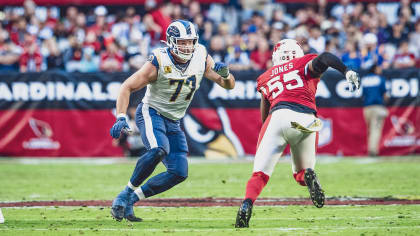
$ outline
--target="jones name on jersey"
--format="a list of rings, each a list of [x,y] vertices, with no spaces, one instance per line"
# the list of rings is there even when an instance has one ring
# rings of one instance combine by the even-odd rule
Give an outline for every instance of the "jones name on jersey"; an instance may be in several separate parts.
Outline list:
[[[275,66],[268,70],[257,79],[257,89],[261,92],[265,99],[269,101],[271,111],[277,105],[281,104],[287,107],[302,107],[308,113],[316,113],[315,95],[318,82],[319,82],[319,78],[313,78],[309,75],[307,66],[309,62],[317,56],[316,54],[308,54],[306,55],[292,60],[283,64]],[[296,109],[300,111],[301,109]]]

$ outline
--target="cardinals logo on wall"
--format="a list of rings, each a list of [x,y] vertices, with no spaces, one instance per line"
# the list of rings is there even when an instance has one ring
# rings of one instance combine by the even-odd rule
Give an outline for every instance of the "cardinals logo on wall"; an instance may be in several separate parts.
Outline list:
[[[204,156],[207,158],[217,159],[224,158],[236,158],[244,155],[244,151],[242,145],[237,136],[231,129],[229,116],[226,113],[225,109],[220,107],[216,109],[218,119],[217,121],[206,119],[206,112],[198,112],[194,114],[193,112],[186,115],[183,120],[183,125],[189,145],[189,150],[191,155]]]
[[[28,149],[59,149],[60,147],[60,143],[51,139],[53,132],[51,127],[47,122],[39,120],[32,118],[30,118],[28,122],[30,127],[32,130],[36,137],[32,138],[28,141],[23,142],[23,148]]]
[[[411,120],[407,116],[403,114],[402,116],[392,115],[390,118],[391,123],[393,128],[390,133],[389,138],[386,138],[384,145],[386,147],[407,147],[414,146],[420,144],[420,140],[416,140],[416,130],[415,126]]]

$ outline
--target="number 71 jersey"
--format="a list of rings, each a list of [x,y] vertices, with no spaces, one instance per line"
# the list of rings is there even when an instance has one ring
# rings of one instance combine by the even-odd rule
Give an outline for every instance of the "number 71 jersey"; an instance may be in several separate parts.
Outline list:
[[[257,89],[270,103],[270,109],[280,102],[284,103],[299,104],[316,111],[315,95],[319,78],[312,78],[308,72],[308,63],[318,55],[315,54],[308,54],[302,57],[297,58],[280,65],[274,66],[257,78]]]
[[[198,44],[186,68],[181,68],[174,60],[168,48],[160,48],[153,50],[153,54],[149,60],[158,70],[157,80],[147,85],[147,90],[142,102],[157,110],[162,115],[173,120],[178,120],[183,117],[193,97],[195,92],[199,87],[205,71],[207,55],[207,50],[203,45]]]

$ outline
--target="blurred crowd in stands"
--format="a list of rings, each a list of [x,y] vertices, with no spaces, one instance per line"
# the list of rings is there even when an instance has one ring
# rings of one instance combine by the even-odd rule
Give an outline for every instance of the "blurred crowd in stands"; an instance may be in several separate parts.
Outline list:
[[[401,68],[420,67],[420,3],[413,3],[408,0],[393,2],[366,3],[343,0],[336,2],[318,0],[316,4],[284,4],[269,0],[232,0],[227,4],[204,4],[191,0],[183,0],[178,4],[162,1],[158,3],[153,0],[147,0],[143,6],[124,6],[114,7],[100,6],[86,7],[64,6],[38,6],[31,0],[26,0],[22,6],[0,6],[0,72],[11,71],[30,72],[34,71],[59,70],[85,72],[110,72],[136,70],[144,64],[152,50],[163,45],[161,41],[166,39],[165,30],[173,19],[188,19],[194,23],[199,33],[199,43],[205,45],[215,61],[223,61],[229,64],[232,70],[263,70],[271,66],[271,54],[274,44],[284,38],[293,38],[299,41],[306,53],[318,53],[329,51],[342,58],[345,64],[355,70],[367,68],[374,64],[378,64],[383,68]]]

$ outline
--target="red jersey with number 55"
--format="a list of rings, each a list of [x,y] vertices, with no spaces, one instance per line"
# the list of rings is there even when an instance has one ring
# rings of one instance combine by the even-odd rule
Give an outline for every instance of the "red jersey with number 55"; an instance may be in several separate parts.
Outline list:
[[[318,55],[315,54],[308,54],[303,57],[297,58],[278,66],[274,66],[257,78],[257,89],[270,103],[270,110],[277,104],[281,102],[282,104],[286,103],[302,105],[316,112],[315,94],[316,94],[317,85],[320,79],[311,77],[308,71],[308,63]]]

